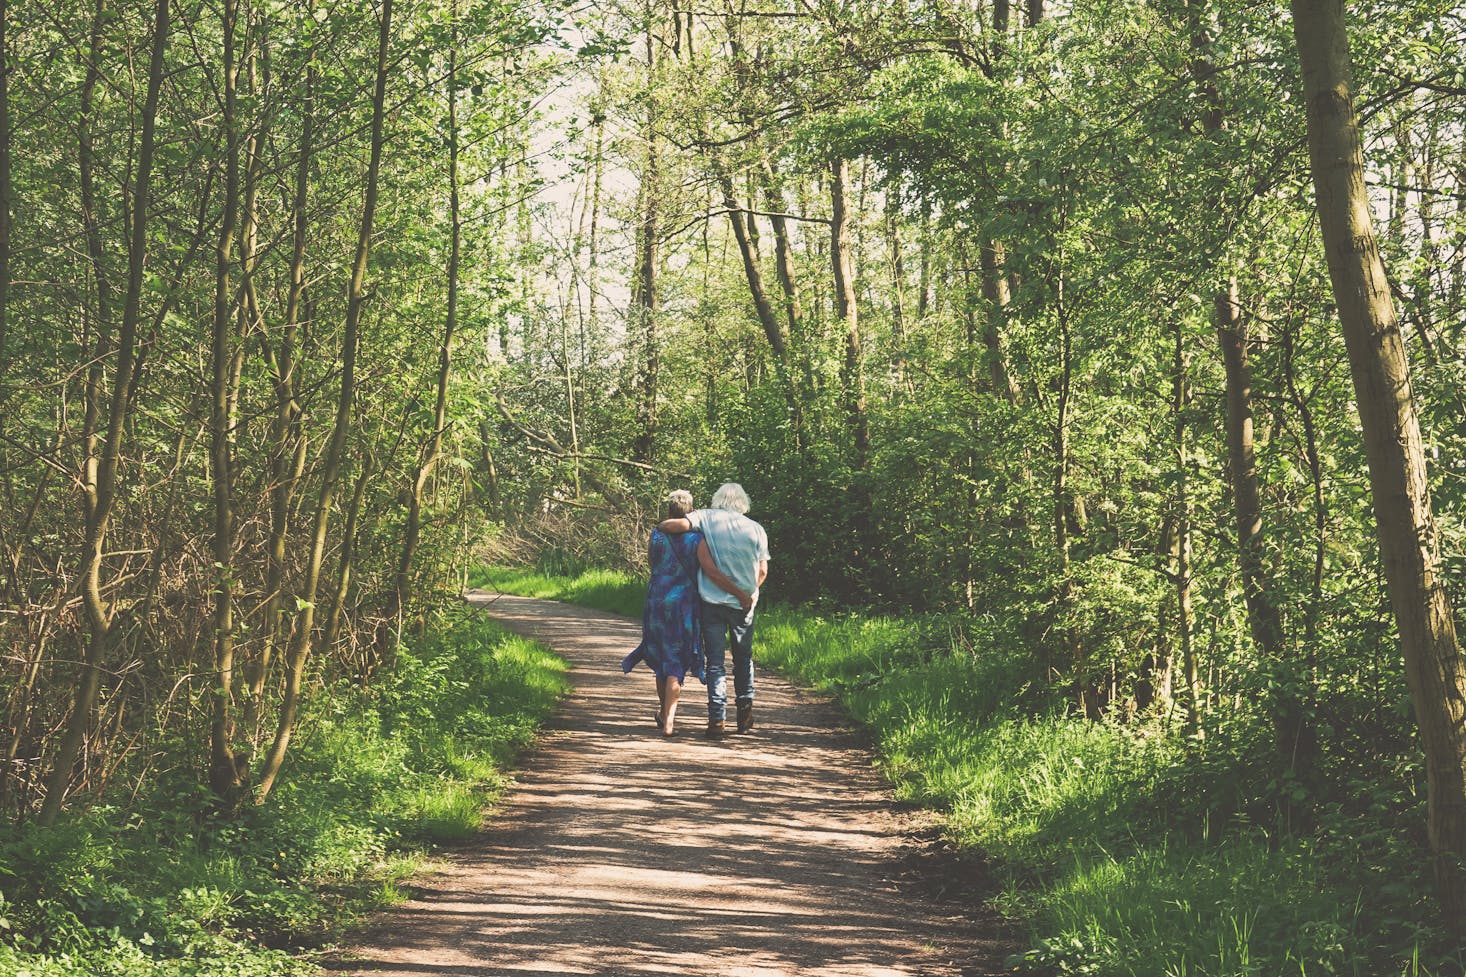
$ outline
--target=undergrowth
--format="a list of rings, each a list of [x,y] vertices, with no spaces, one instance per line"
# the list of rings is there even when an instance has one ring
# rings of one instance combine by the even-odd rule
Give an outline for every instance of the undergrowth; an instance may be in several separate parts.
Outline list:
[[[292,977],[317,973],[316,967],[285,950],[317,945],[374,908],[402,899],[399,884],[418,867],[433,844],[464,838],[478,829],[485,808],[505,781],[504,771],[567,688],[562,661],[478,615],[457,611],[430,636],[398,654],[393,672],[368,690],[347,682],[316,692],[278,786],[264,805],[227,819],[216,814],[199,771],[181,765],[136,801],[101,805],[49,829],[13,828],[0,836],[0,974],[16,977]],[[176,757],[199,756],[199,744],[171,744]]]
[[[942,811],[954,842],[981,855],[995,903],[1028,930],[1030,945],[1010,962],[1019,973],[1137,977],[1453,977],[1462,973],[1461,956],[1433,930],[1430,880],[1422,840],[1404,826],[1423,824],[1423,805],[1409,776],[1333,785],[1317,793],[1307,827],[1281,827],[1279,793],[1298,789],[1269,774],[1266,727],[1237,721],[1188,738],[1158,720],[1087,721],[1037,690],[1046,688],[1032,656],[999,620],[929,615],[897,618],[771,606],[759,611],[755,658],[840,699],[877,742],[882,765],[898,796]],[[644,584],[626,574],[586,573],[574,579],[498,570],[486,576],[501,590],[606,607],[610,597],[640,603]]]

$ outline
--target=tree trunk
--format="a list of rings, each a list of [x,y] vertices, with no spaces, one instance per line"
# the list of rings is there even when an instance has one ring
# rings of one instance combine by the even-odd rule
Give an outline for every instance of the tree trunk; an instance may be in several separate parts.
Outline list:
[[[1172,414],[1176,472],[1176,504],[1174,538],[1168,547],[1172,560],[1171,570],[1176,602],[1178,643],[1180,647],[1183,679],[1186,685],[1186,727],[1193,735],[1201,730],[1202,692],[1195,643],[1192,597],[1192,551],[1191,504],[1189,478],[1190,454],[1186,414],[1190,406],[1189,361],[1185,351],[1183,322],[1178,315],[1173,322],[1174,333]]]
[[[1466,926],[1466,671],[1441,568],[1424,454],[1404,346],[1373,227],[1365,181],[1361,142],[1353,100],[1349,46],[1342,0],[1293,0],[1291,7],[1305,91],[1310,155],[1327,263],[1350,361],[1368,461],[1378,540],[1425,757],[1428,789],[1428,832],[1445,926],[1458,935]]]
[[[893,347],[891,373],[894,394],[898,399],[905,391],[906,311],[906,271],[899,222],[899,210],[894,199],[887,197],[885,229],[890,260],[891,291],[892,341]]]
[[[1303,431],[1303,447],[1312,489],[1314,547],[1309,599],[1305,609],[1303,645],[1307,656],[1305,663],[1310,675],[1317,669],[1317,633],[1323,605],[1323,585],[1326,562],[1327,530],[1327,512],[1324,488],[1324,475],[1318,443],[1317,428],[1309,400],[1300,387],[1296,370],[1294,328],[1283,329],[1281,337],[1283,371],[1290,401],[1298,413]]]
[[[284,601],[285,562],[290,523],[290,509],[306,463],[306,441],[301,428],[300,381],[294,356],[306,283],[305,263],[309,177],[314,151],[315,66],[313,56],[307,59],[302,104],[302,133],[296,161],[291,208],[293,231],[285,320],[278,349],[271,357],[271,377],[275,394],[270,457],[270,527],[267,547],[265,620],[266,642],[250,680],[249,725],[253,737],[270,664],[286,641],[286,609]],[[271,350],[268,334],[263,341],[267,354]]]
[[[225,163],[224,201],[216,250],[214,308],[211,343],[210,412],[210,454],[213,501],[212,549],[215,603],[212,618],[213,664],[209,781],[211,789],[229,808],[237,803],[245,783],[233,747],[235,725],[233,710],[235,640],[233,612],[233,563],[235,512],[233,499],[232,402],[234,311],[231,278],[240,190],[239,122],[237,117],[236,0],[223,0],[222,13],[223,64],[222,111]]]
[[[723,195],[724,206],[728,213],[743,264],[746,278],[758,317],[777,361],[783,363],[787,361],[787,348],[781,326],[768,295],[759,263],[759,257],[743,219],[743,209],[736,197],[731,174],[719,165],[718,176]]]
[[[84,490],[85,534],[78,577],[88,630],[87,649],[70,716],[55,757],[38,820],[45,825],[55,823],[71,781],[72,770],[83,745],[100,684],[101,673],[111,641],[111,612],[102,593],[101,570],[113,506],[130,390],[137,353],[137,329],[140,318],[149,218],[152,204],[151,183],[157,108],[164,75],[164,54],[169,36],[170,13],[168,0],[156,0],[149,70],[131,199],[132,226],[128,250],[128,282],[117,342],[116,358],[106,435],[98,454],[87,459],[88,476]]]
[[[645,30],[648,112],[645,124],[646,155],[641,185],[643,207],[639,236],[639,263],[632,299],[632,305],[643,348],[637,418],[637,434],[633,444],[632,459],[645,464],[652,463],[655,453],[660,355],[657,331],[657,288],[659,225],[659,195],[656,100],[653,93],[657,62],[651,3],[647,0]]]
[[[1011,297],[1009,282],[1005,272],[1006,256],[1004,245],[997,241],[989,241],[982,246],[980,259],[983,295],[987,306],[982,338],[986,351],[993,392],[1011,404],[1016,404],[1019,397],[1019,390],[1011,375],[1002,341],[1002,331]]]
[[[1213,294],[1213,318],[1224,369],[1226,401],[1225,428],[1229,478],[1237,536],[1237,556],[1251,636],[1263,658],[1276,672],[1272,685],[1270,709],[1274,730],[1274,747],[1285,768],[1302,774],[1312,765],[1315,739],[1305,709],[1307,675],[1297,674],[1286,648],[1281,616],[1271,597],[1272,584],[1266,567],[1261,498],[1255,444],[1249,325],[1242,313],[1235,276]],[[1204,0],[1190,0],[1186,8],[1191,38],[1190,73],[1205,108],[1203,130],[1210,135],[1226,129],[1226,117],[1211,55],[1212,40]]]
[[[401,618],[409,602],[412,570],[421,535],[421,517],[425,486],[439,459],[446,422],[446,406],[451,367],[451,347],[457,326],[457,320],[462,229],[459,183],[459,141],[457,107],[457,30],[455,5],[454,40],[448,54],[447,94],[448,110],[448,174],[450,238],[445,320],[436,378],[436,395],[433,428],[413,481],[392,603],[386,618],[395,620],[400,634]],[[572,437],[572,445],[578,454],[578,445]],[[572,400],[571,404],[572,430],[574,426]]]
[[[782,214],[787,205],[782,192],[777,186],[771,164],[766,158],[762,163],[762,176],[765,201],[771,213],[770,222],[775,237],[775,262],[776,274],[783,295],[790,343],[798,343],[803,319],[803,312],[798,295],[797,278],[787,220]]]
[[[307,569],[289,649],[284,695],[273,741],[260,769],[256,799],[260,803],[267,797],[280,770],[295,725],[306,663],[310,652],[315,608],[331,510],[344,457],[356,384],[356,366],[362,310],[369,297],[366,286],[367,265],[378,198],[384,128],[393,0],[383,0],[380,16],[370,139],[370,154],[342,340],[340,392],[332,432],[324,460]]]
[[[1303,771],[1311,765],[1314,741],[1307,722],[1301,685],[1307,676],[1295,674],[1286,649],[1280,614],[1271,598],[1269,576],[1266,568],[1261,497],[1254,438],[1254,416],[1248,328],[1238,300],[1235,278],[1214,296],[1214,320],[1225,374],[1227,465],[1233,505],[1238,561],[1251,636],[1264,660],[1279,671],[1271,702],[1275,747],[1287,769]]]
[[[599,297],[599,227],[603,187],[604,149],[604,133],[605,125],[604,114],[598,111],[595,117],[595,139],[592,161],[591,196],[590,205],[588,247],[589,252],[587,276],[589,284],[588,309],[590,323],[594,329],[598,319]]]
[[[845,350],[842,377],[846,416],[854,450],[854,470],[862,475],[868,470],[870,457],[870,438],[863,370],[864,366],[850,243],[848,212],[846,208],[845,190],[849,180],[848,162],[842,158],[831,163],[831,247],[836,317],[845,332]]]
[[[1069,317],[1064,295],[1064,272],[1061,264],[1056,277],[1055,290],[1055,309],[1060,335],[1060,356],[1056,411],[1053,434],[1054,470],[1052,493],[1052,525],[1057,556],[1059,581],[1057,607],[1061,615],[1068,615],[1074,599],[1068,520],[1070,487],[1071,447],[1070,440],[1072,385],[1072,338]],[[1089,718],[1099,718],[1097,694],[1090,687],[1089,677],[1081,673],[1078,645],[1069,622],[1064,620],[1059,629],[1067,664],[1075,679],[1081,711]]]
[[[0,386],[3,386],[8,367],[7,346],[9,314],[11,214],[12,199],[10,146],[11,142],[9,103],[9,80],[11,65],[8,30],[8,0],[0,0]]]
[[[376,470],[376,458],[369,453],[363,463],[346,510],[335,583],[320,644],[323,653],[335,647],[354,572],[359,520],[365,493]],[[355,664],[363,686],[376,667],[377,659],[369,647],[365,658]]]

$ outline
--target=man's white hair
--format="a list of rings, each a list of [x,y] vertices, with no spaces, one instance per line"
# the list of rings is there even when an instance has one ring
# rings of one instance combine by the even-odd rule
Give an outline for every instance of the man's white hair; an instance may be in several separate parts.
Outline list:
[[[724,483],[716,491],[712,497],[710,507],[716,509],[723,509],[745,514],[751,507],[751,502],[747,494],[739,483]]]

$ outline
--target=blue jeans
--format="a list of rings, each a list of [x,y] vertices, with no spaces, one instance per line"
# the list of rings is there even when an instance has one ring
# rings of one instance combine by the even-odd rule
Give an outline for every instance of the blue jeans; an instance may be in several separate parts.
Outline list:
[[[752,704],[754,697],[754,678],[752,652],[753,624],[752,617],[740,608],[703,601],[701,605],[701,628],[706,661],[706,678],[708,693],[708,714],[710,723],[726,721],[727,699],[725,655],[731,641],[736,700],[740,704]]]

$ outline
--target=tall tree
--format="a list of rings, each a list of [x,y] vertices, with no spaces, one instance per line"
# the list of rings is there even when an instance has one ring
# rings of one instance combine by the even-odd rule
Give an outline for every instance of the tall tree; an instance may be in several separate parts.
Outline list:
[[[85,531],[78,578],[88,631],[86,651],[65,732],[57,748],[38,820],[43,824],[53,824],[60,812],[86,736],[112,637],[113,609],[103,592],[102,573],[107,539],[117,493],[117,479],[137,356],[137,336],[141,317],[150,212],[152,204],[152,172],[156,141],[156,119],[164,75],[164,58],[171,26],[169,0],[157,0],[154,8],[149,67],[131,196],[131,233],[128,245],[128,278],[115,351],[99,346],[99,358],[107,354],[115,357],[105,438],[86,459],[82,484]],[[97,9],[99,20],[103,6],[99,0]]]
[[[215,284],[209,382],[210,405],[210,455],[213,490],[212,552],[214,575],[214,611],[212,623],[214,683],[210,743],[210,787],[229,804],[238,802],[244,779],[233,749],[235,726],[233,711],[235,643],[234,602],[234,567],[235,521],[233,458],[234,349],[234,287],[231,279],[240,196],[240,132],[237,104],[238,63],[236,53],[237,1],[224,0],[222,8],[223,67],[222,112],[225,163],[224,198],[216,249]]]
[[[1370,212],[1358,118],[1355,110],[1350,47],[1343,0],[1291,0],[1294,34],[1303,78],[1312,173],[1329,274],[1349,358],[1369,469],[1377,535],[1425,759],[1428,793],[1428,830],[1444,924],[1458,933],[1466,928],[1466,670],[1441,567],[1425,458],[1405,347]]]
[[[445,172],[449,207],[449,251],[444,323],[437,364],[433,424],[427,443],[422,450],[409,490],[408,509],[392,600],[387,619],[398,619],[409,602],[413,567],[421,537],[423,501],[427,483],[440,459],[447,418],[447,402],[452,361],[452,345],[458,326],[459,279],[462,237],[462,223],[459,164],[460,142],[458,110],[458,37],[457,6],[454,2],[450,29],[452,37],[448,54],[448,67],[445,81],[447,108],[446,132],[448,152]],[[571,404],[572,431],[574,426],[572,399]],[[578,445],[573,440],[573,447],[578,454]]]
[[[363,308],[371,296],[367,284],[368,262],[380,189],[380,172],[385,139],[386,92],[389,74],[393,0],[383,0],[378,17],[378,34],[369,138],[369,157],[349,286],[341,350],[341,374],[335,415],[322,466],[321,482],[316,504],[308,564],[298,601],[299,610],[287,656],[285,686],[274,737],[259,771],[255,798],[261,802],[269,794],[281,769],[297,720],[306,667],[312,646],[314,615],[332,508],[345,457],[353,404],[357,391],[357,369]]]

